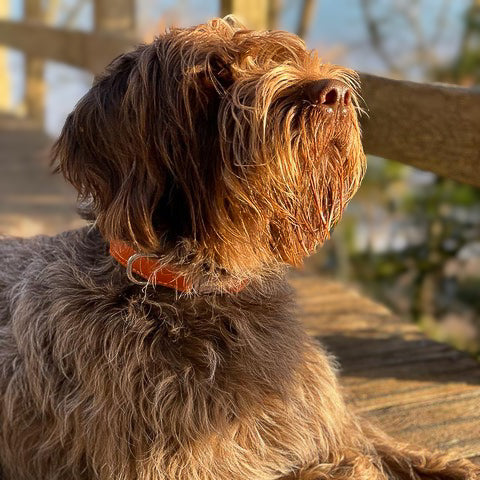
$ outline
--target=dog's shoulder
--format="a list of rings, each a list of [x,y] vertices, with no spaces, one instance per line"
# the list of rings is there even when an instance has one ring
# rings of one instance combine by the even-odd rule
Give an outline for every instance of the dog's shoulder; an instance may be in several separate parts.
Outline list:
[[[41,251],[43,245],[46,245],[49,241],[50,237],[42,235],[29,238],[24,238],[9,236],[0,236],[0,291],[10,285],[16,282],[23,274],[39,251]]]
[[[67,231],[54,236],[41,235],[29,238],[23,238],[0,236],[0,324],[10,317],[9,310],[17,308],[28,308],[34,311],[47,311],[57,298],[65,295],[66,291],[71,292],[82,289],[90,280],[90,273],[104,263],[107,258],[108,246],[96,228],[87,226],[76,230]]]
[[[88,226],[78,229],[64,232],[54,236],[40,235],[28,238],[24,238],[0,235],[0,290],[10,285],[15,284],[29,277],[36,277],[38,273],[51,266],[66,262],[71,263],[75,258],[83,255],[89,251],[95,251],[95,247],[103,242],[97,229]]]

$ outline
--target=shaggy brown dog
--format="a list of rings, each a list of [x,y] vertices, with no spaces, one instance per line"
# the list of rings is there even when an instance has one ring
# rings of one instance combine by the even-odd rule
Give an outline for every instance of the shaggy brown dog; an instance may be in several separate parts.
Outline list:
[[[362,179],[365,162],[356,115],[354,72],[321,63],[297,37],[283,32],[254,32],[242,30],[226,21],[218,20],[190,29],[176,29],[116,59],[70,115],[53,152],[59,168],[79,192],[95,222],[91,228],[28,240],[5,238],[0,242],[0,389],[1,421],[0,458],[3,480],[103,480],[474,479],[478,471],[472,465],[400,446],[358,420],[345,406],[329,356],[308,338],[296,319],[292,292],[284,277],[285,264],[296,265],[324,241]],[[130,264],[127,273],[122,263],[126,246],[155,257],[149,267]],[[140,286],[133,270],[149,278],[149,285]],[[119,264],[109,253],[109,243],[115,247]],[[168,287],[160,285],[162,275],[171,279]]]

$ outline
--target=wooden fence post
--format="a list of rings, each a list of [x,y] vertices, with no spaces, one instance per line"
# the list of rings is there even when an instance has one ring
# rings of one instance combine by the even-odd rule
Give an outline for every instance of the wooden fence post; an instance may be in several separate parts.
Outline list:
[[[25,93],[24,100],[26,113],[27,117],[39,125],[43,127],[45,112],[45,104],[46,86],[44,76],[44,60],[40,57],[25,55]],[[25,0],[25,20],[34,23],[44,23],[45,18],[45,14],[43,9],[41,0]]]
[[[260,30],[270,28],[271,6],[271,0],[221,0],[221,17],[232,13],[249,28]]]
[[[94,0],[94,15],[95,29],[98,31],[114,33],[126,33],[134,31],[136,24],[135,20],[136,16],[135,11],[135,0]]]
[[[9,111],[12,105],[12,86],[10,72],[8,67],[7,48],[8,47],[0,46],[0,111]],[[0,18],[4,19],[8,19],[10,10],[10,5],[8,0],[0,1]]]

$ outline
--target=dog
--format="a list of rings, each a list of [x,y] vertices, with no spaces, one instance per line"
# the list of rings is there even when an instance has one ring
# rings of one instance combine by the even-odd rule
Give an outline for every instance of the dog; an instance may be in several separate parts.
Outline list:
[[[84,215],[92,220],[90,226],[53,237],[40,236],[30,239],[2,238],[0,245],[0,466],[3,480],[362,480],[475,479],[480,471],[473,464],[397,444],[354,414],[344,403],[332,358],[306,334],[296,317],[294,294],[285,277],[287,266],[296,266],[326,240],[361,181],[366,167],[358,121],[358,77],[352,70],[322,63],[297,36],[281,31],[249,32],[229,17],[186,29],[176,28],[114,60],[70,114],[52,153],[55,166],[78,191]]]

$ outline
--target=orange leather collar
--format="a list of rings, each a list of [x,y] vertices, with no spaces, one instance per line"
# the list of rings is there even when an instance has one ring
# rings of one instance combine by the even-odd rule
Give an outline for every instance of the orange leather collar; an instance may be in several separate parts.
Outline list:
[[[177,291],[190,293],[193,289],[193,285],[183,276],[174,270],[164,266],[159,266],[160,263],[157,257],[153,255],[143,254],[136,251],[131,247],[123,242],[115,240],[110,241],[110,255],[118,262],[122,265],[127,268],[127,274],[130,280],[135,283],[144,285],[148,283],[154,285],[160,285],[177,290]],[[239,284],[227,289],[226,292],[231,293],[237,293],[244,289],[248,282],[244,281]],[[145,282],[139,281],[132,276],[132,272],[144,278]]]
[[[120,241],[114,240],[110,242],[110,255],[122,265],[127,268],[127,274],[130,274],[129,270],[137,274],[153,285],[162,285],[176,290],[182,292],[190,292],[193,286],[187,281],[185,277],[164,266],[159,268],[159,261],[153,256],[141,254],[128,245]],[[135,283],[143,283],[141,282],[135,281]]]

